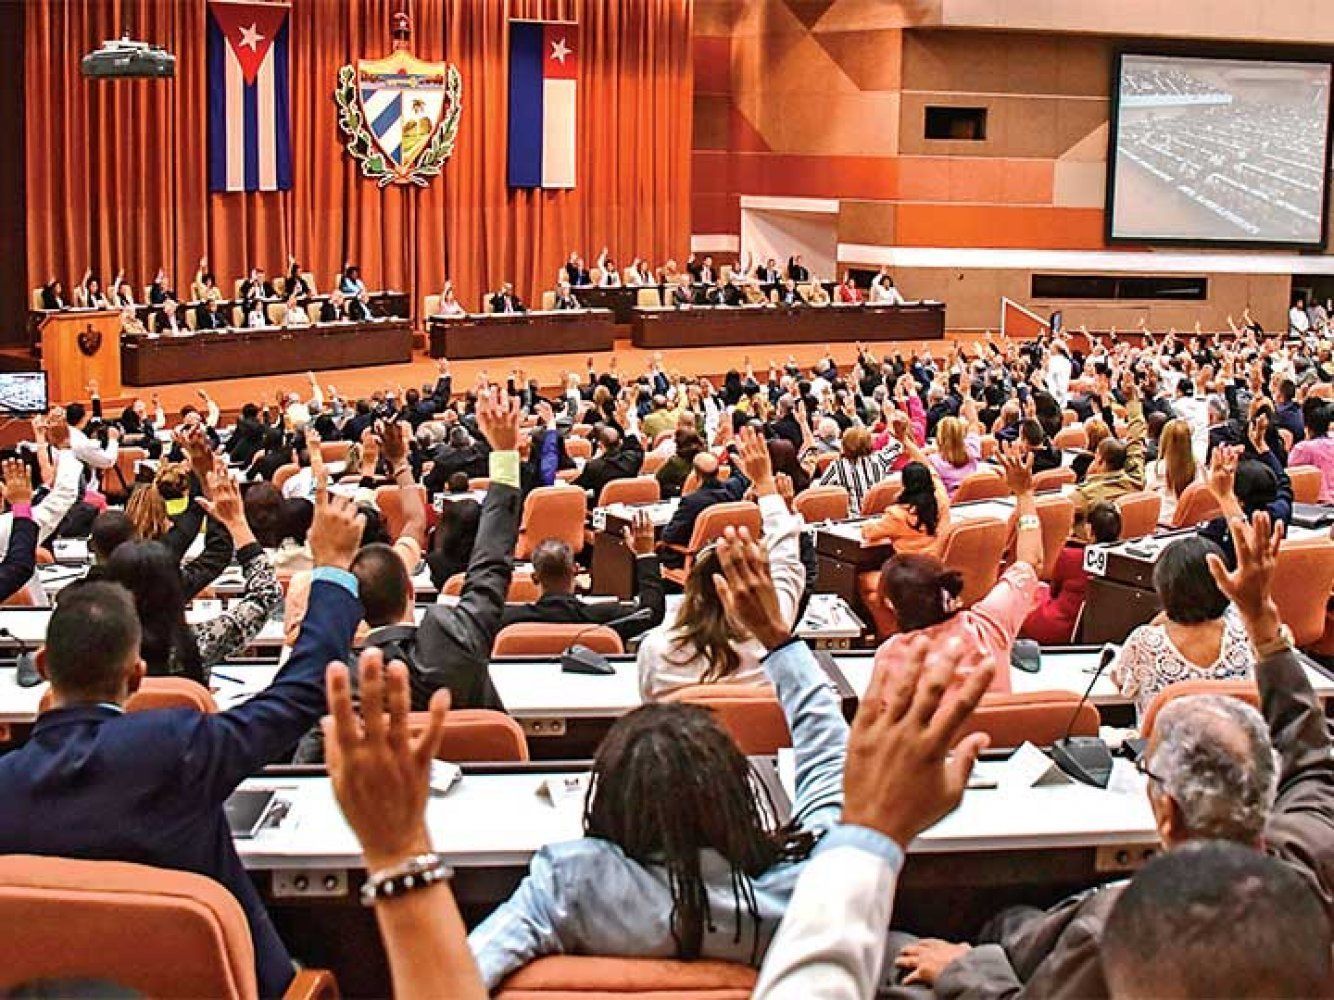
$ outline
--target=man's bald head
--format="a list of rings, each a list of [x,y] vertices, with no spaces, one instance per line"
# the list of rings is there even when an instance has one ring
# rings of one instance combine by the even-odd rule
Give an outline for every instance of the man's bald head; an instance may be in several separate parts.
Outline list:
[[[693,468],[698,477],[702,480],[715,479],[719,470],[719,462],[714,455],[706,451],[696,455],[693,461]]]

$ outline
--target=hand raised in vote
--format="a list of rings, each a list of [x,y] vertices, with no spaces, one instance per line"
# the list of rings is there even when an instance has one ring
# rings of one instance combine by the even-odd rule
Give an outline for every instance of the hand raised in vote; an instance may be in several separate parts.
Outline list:
[[[476,415],[479,428],[495,451],[512,451],[517,449],[522,412],[518,398],[499,391],[488,391],[479,395]]]
[[[3,494],[11,506],[31,504],[33,493],[30,471],[26,462],[16,459],[4,460],[0,468],[3,473]]]
[[[1277,636],[1282,621],[1272,596],[1273,582],[1279,552],[1284,536],[1284,522],[1272,521],[1268,512],[1260,511],[1255,514],[1249,523],[1243,518],[1231,518],[1228,523],[1236,554],[1237,568],[1230,572],[1221,558],[1212,552],[1206,556],[1210,572],[1219,588],[1238,610],[1254,645],[1262,647]]]
[[[373,476],[378,466],[381,449],[381,442],[372,429],[367,427],[362,433],[360,440],[360,453],[361,475],[366,476]]]
[[[739,437],[738,458],[744,473],[753,485],[758,496],[775,492],[771,459],[766,440],[750,426],[742,427]]]
[[[208,497],[197,497],[196,502],[208,515],[227,529],[235,539],[237,535],[249,534],[249,528],[238,486],[226,469],[222,469],[208,473],[207,479]]]
[[[329,494],[326,482],[320,482],[317,487],[314,517],[308,537],[315,565],[347,570],[360,547],[366,520],[350,499]]]
[[[999,458],[1008,487],[1016,497],[1033,492],[1033,457],[1031,453],[1022,453],[1017,443],[1008,443],[1002,448]]]
[[[751,538],[748,528],[728,527],[716,548],[723,573],[714,575],[713,580],[730,622],[736,627],[752,636],[767,649],[773,649],[790,639],[791,630],[783,620],[766,555],[759,544]]]
[[[914,838],[958,806],[976,758],[990,740],[985,734],[961,735],[962,728],[989,686],[994,669],[976,650],[969,650],[957,639],[952,639],[942,648],[933,648],[930,638],[917,635],[896,648],[892,659],[877,669],[852,725],[844,776],[844,822],[878,830],[906,849]]]
[[[394,421],[377,420],[375,424],[375,435],[380,440],[383,454],[391,469],[395,469],[406,460],[408,445],[406,434],[410,432],[410,425]]]
[[[1215,449],[1211,458],[1207,478],[1209,488],[1219,500],[1233,495],[1236,472],[1242,450],[1241,446],[1219,445]]]
[[[341,662],[330,663],[325,676],[330,715],[323,720],[328,773],[339,805],[362,846],[369,870],[382,870],[431,849],[424,815],[429,793],[431,763],[441,739],[449,705],[449,690],[437,691],[431,701],[427,729],[412,737],[407,729],[411,699],[406,666],[395,660],[386,669],[380,649],[368,649],[361,654],[359,665],[360,718],[353,707],[348,668]]]
[[[648,512],[644,510],[640,510],[635,513],[631,527],[623,528],[623,538],[627,546],[637,555],[651,555],[654,551],[656,542],[654,526]]]

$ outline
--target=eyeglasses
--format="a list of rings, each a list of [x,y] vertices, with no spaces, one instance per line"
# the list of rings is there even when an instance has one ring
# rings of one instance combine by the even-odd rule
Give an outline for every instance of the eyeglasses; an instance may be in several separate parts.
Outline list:
[[[1149,769],[1147,762],[1147,752],[1135,760],[1134,765],[1137,772],[1160,785],[1164,784],[1163,780]]]

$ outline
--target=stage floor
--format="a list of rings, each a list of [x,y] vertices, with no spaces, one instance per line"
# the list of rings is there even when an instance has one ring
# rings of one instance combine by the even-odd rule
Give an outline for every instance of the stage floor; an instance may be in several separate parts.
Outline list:
[[[782,365],[790,355],[805,369],[827,353],[825,344],[768,346],[759,345],[748,351],[733,347],[668,349],[661,353],[666,370],[712,377],[720,387],[722,375],[732,368],[741,369],[748,355],[760,379],[766,376],[770,359]],[[233,413],[246,403],[271,400],[279,389],[308,393],[304,375],[290,374],[126,390],[129,400],[133,391],[146,401],[156,391],[168,412],[199,399],[198,390],[207,391],[226,413]],[[573,371],[584,377],[588,355],[558,354],[452,362],[454,392],[461,393],[471,388],[482,371],[494,380],[504,380],[515,368],[538,380],[544,389],[557,389],[566,373]],[[435,382],[438,364],[423,353],[415,354],[412,364],[315,371],[322,388],[333,385],[343,397],[353,399],[379,390],[416,387]],[[628,340],[617,340],[615,350],[593,355],[598,371],[604,371],[613,356],[622,375],[637,377],[647,369],[655,352],[632,347]],[[878,354],[886,350],[907,352],[926,346],[938,355],[948,351],[952,340],[972,341],[974,337],[948,335],[946,341],[873,343],[866,345]],[[831,344],[827,349],[840,364],[848,364],[856,354],[853,344]]]

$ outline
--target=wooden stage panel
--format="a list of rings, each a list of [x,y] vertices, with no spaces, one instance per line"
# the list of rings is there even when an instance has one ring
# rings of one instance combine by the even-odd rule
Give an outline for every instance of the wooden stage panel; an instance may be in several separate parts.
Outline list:
[[[123,384],[137,387],[215,379],[225,379],[410,362],[412,358],[412,329],[407,319],[356,324],[318,324],[305,328],[262,328],[149,339],[144,337],[124,338],[120,347]]]
[[[654,349],[808,343],[909,341],[939,340],[944,337],[944,305],[939,303],[910,305],[865,305],[785,308],[773,306],[711,307],[636,309],[631,340],[636,347]]]
[[[428,321],[430,356],[434,358],[475,359],[567,353],[595,353],[612,349],[616,333],[613,314],[610,310],[590,309],[583,310],[497,314],[471,314],[457,317],[431,316]]]

